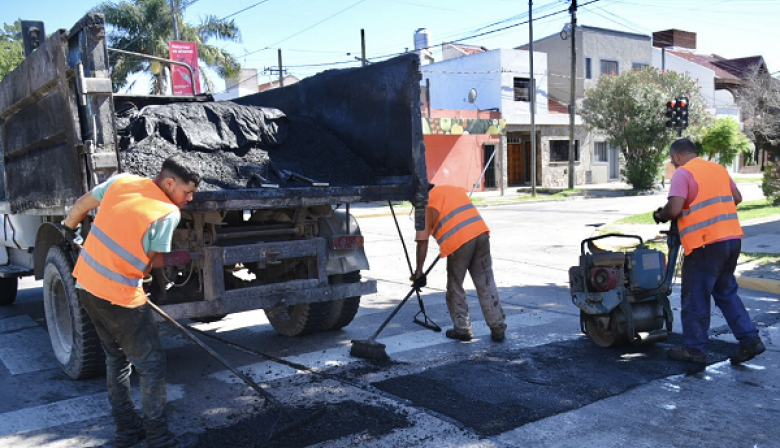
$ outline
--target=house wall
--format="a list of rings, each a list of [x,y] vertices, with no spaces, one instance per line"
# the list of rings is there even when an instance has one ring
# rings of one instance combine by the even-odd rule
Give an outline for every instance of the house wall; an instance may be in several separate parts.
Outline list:
[[[651,37],[647,36],[584,26],[577,28],[576,42],[577,54],[575,89],[575,96],[579,101],[584,95],[585,89],[594,86],[601,74],[600,63],[601,59],[617,61],[619,73],[632,69],[632,63],[652,64]],[[547,67],[550,79],[548,83],[549,94],[555,99],[568,102],[571,96],[571,39],[563,40],[558,33],[534,42],[534,51],[547,53]],[[591,58],[592,79],[585,79],[585,58]],[[522,49],[530,48],[527,44],[520,47]]]
[[[550,162],[550,142],[554,140],[568,140],[569,132],[569,128],[561,126],[547,126],[540,129],[540,138],[542,162],[542,187],[561,187],[565,188],[569,185],[568,162]],[[575,161],[575,185],[582,185],[588,183],[592,152],[591,143],[588,139],[589,134],[585,128],[575,128],[574,138],[580,141],[580,161]]]
[[[429,80],[430,84],[430,100],[432,109],[459,109],[484,110],[494,108],[499,109],[507,122],[529,121],[530,113],[530,102],[514,102],[514,77],[530,78],[529,55],[527,51],[500,49],[439,62],[422,67],[423,85]],[[545,77],[546,55],[541,53],[535,53],[534,58],[537,88],[537,114],[547,114],[547,78]],[[468,102],[469,91],[473,88],[477,90],[475,105]]]
[[[618,72],[622,73],[632,69],[634,63],[645,64],[652,67],[653,62],[651,37],[647,36],[589,27],[580,27],[578,31],[578,37],[582,36],[579,41],[582,45],[581,55],[578,59],[578,65],[584,68],[581,72],[578,68],[577,74],[578,78],[585,76],[584,70],[585,58],[591,58],[592,78],[583,80],[584,90],[596,85],[601,74],[601,60],[618,61]],[[584,91],[578,87],[577,98],[583,97]]]
[[[483,144],[488,143],[495,143],[500,152],[502,136],[498,135],[425,135],[424,140],[426,151],[426,158],[428,181],[434,184],[443,184],[460,186],[470,192],[480,177],[485,164]],[[502,181],[500,174],[500,154],[497,154],[496,167],[497,184]],[[481,182],[476,191],[484,191],[484,182]]]

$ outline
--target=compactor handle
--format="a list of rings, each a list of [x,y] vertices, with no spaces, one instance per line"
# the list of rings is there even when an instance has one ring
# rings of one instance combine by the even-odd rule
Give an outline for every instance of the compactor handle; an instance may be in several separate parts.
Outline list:
[[[585,248],[588,242],[590,242],[601,239],[612,237],[630,238],[634,239],[638,239],[640,244],[644,244],[642,237],[637,235],[627,235],[612,233],[608,234],[602,235],[595,237],[589,238],[582,241],[581,246],[581,255],[585,255]]]

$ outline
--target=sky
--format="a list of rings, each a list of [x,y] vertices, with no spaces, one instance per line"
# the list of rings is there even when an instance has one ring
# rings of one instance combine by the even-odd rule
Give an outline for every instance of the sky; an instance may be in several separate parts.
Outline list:
[[[234,21],[243,35],[240,43],[218,41],[210,42],[231,52],[245,67],[258,69],[260,83],[277,79],[279,73],[265,69],[278,67],[278,48],[282,51],[283,66],[288,73],[303,78],[327,69],[360,66],[361,28],[365,34],[367,59],[378,61],[414,48],[414,34],[417,29],[426,28],[431,46],[451,41],[493,49],[518,47],[529,42],[528,10],[530,1],[502,0],[196,0],[191,0],[184,17],[186,22],[196,24],[208,14]],[[780,72],[780,0],[578,0],[577,24],[650,35],[654,32],[673,28],[697,33],[697,53],[718,55],[729,58],[762,55],[776,77]],[[0,0],[0,21],[9,24],[18,19],[44,21],[47,34],[58,28],[69,28],[99,2],[92,0]],[[572,18],[568,12],[570,0],[533,0],[533,37],[537,39],[559,33]],[[218,80],[215,84],[217,93],[224,88],[224,83]]]

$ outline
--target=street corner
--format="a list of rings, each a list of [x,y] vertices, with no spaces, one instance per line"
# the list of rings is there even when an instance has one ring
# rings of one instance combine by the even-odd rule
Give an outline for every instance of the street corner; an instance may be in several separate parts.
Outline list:
[[[754,261],[738,265],[735,274],[738,284],[742,288],[774,294],[780,295],[780,265],[776,263],[763,263]]]

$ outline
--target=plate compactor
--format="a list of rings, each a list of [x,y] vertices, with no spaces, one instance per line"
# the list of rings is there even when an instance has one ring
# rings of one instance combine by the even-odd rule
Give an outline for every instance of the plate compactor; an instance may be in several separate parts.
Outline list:
[[[670,230],[661,233],[666,233],[669,257],[667,262],[663,252],[648,248],[640,236],[634,235],[608,234],[582,240],[579,265],[570,268],[569,275],[572,301],[580,310],[581,331],[602,348],[632,343],[638,345],[664,340],[671,334],[673,318],[669,300],[680,246],[680,239],[675,220],[671,222]],[[598,248],[594,242],[605,238],[630,238],[639,240],[639,245],[628,251],[609,251]]]

